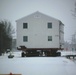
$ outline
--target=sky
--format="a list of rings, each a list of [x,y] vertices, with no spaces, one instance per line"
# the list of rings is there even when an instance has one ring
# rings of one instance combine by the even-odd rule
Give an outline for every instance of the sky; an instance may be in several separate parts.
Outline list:
[[[16,28],[16,20],[23,17],[28,15],[37,11],[39,11],[45,14],[53,17],[62,21],[64,25],[64,40],[70,42],[71,42],[72,36],[76,31],[76,18],[75,18],[71,15],[73,14],[72,10],[73,12],[75,5],[74,7],[74,2],[75,4],[76,0],[0,0],[0,20],[6,20],[10,21],[15,29],[15,31],[17,31]],[[16,37],[16,34],[13,36]]]

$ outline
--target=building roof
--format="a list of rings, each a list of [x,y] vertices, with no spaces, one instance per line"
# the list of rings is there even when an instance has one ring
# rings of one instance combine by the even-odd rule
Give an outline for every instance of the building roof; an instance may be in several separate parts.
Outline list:
[[[47,17],[54,18],[52,19],[58,20],[58,19],[55,18],[47,15],[38,11],[35,12],[29,15],[23,17],[17,20],[16,21],[16,22],[21,20],[22,19],[26,18],[27,17],[35,14],[39,14],[43,15]],[[60,21],[61,20],[59,20],[59,21]]]

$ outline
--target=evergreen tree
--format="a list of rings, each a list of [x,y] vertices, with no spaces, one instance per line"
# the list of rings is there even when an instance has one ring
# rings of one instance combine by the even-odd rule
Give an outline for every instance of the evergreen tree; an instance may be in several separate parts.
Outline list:
[[[0,54],[4,52],[8,49],[10,49],[11,51],[12,45],[12,34],[14,33],[14,29],[12,27],[11,23],[7,21],[1,21],[0,24]]]

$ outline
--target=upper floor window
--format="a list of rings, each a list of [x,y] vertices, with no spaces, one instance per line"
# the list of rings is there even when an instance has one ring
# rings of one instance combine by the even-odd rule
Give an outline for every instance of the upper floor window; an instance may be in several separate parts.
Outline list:
[[[28,40],[28,36],[23,36],[23,42],[27,42]]]
[[[28,28],[28,23],[23,23],[23,28],[26,29]]]
[[[52,36],[48,36],[48,41],[52,41]]]
[[[48,28],[52,28],[52,23],[48,23]]]

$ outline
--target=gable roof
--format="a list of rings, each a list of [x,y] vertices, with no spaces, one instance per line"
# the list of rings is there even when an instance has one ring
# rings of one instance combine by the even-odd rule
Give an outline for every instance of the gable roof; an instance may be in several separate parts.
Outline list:
[[[53,19],[57,20],[64,25],[61,21],[53,17],[47,15],[38,11],[35,12],[29,15],[23,17],[17,20],[16,21],[16,22],[21,20],[22,19],[23,19],[35,14],[40,14]]]
[[[29,15],[23,17],[15,21],[18,21],[29,16],[36,14],[41,14],[48,17],[52,18],[56,20],[59,20],[55,18],[47,15],[38,11],[35,12]]]

